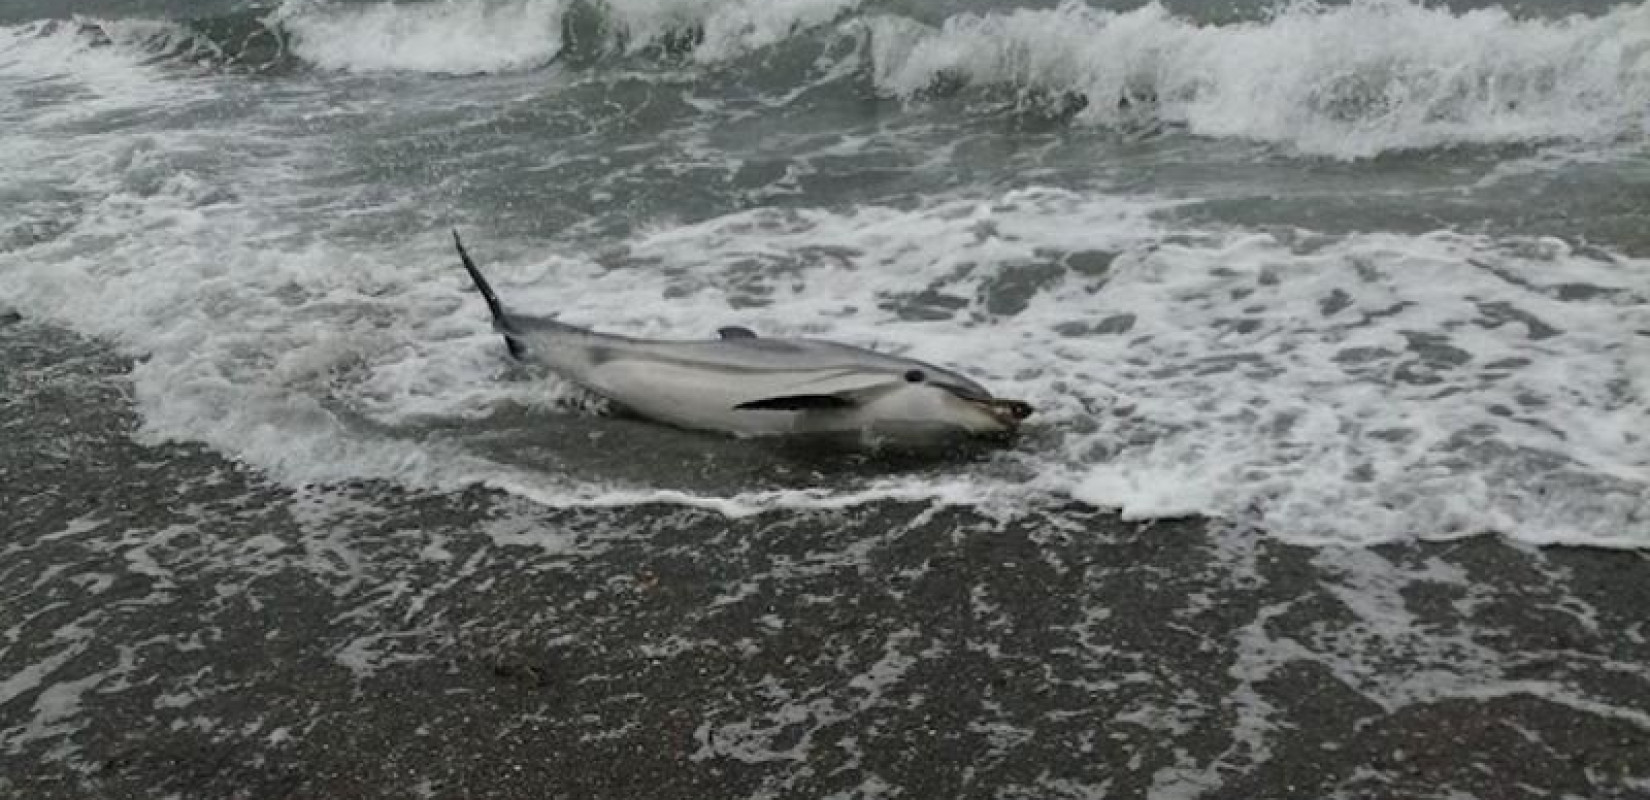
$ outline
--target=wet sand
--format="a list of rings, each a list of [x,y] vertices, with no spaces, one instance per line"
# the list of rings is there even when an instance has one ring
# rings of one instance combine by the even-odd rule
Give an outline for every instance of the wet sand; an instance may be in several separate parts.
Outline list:
[[[140,442],[123,377],[130,365],[99,345],[10,317],[0,322],[0,754],[0,796],[23,798],[760,798],[1650,798],[1650,560],[1643,552],[1519,546],[1491,535],[1360,549],[1304,548],[1208,519],[1132,523],[1087,507],[1047,508],[1003,523],[964,509],[887,503],[830,513],[771,513],[736,519],[670,506],[554,511],[486,489],[426,495],[373,484],[287,489],[194,445]]]

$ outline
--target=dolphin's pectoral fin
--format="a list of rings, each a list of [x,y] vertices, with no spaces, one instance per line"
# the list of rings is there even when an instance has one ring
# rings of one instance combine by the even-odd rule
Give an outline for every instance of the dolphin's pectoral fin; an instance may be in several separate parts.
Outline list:
[[[838,394],[803,394],[796,395],[769,397],[738,404],[734,408],[741,410],[771,410],[794,411],[825,410],[841,410],[855,407],[857,403],[853,400]]]
[[[750,329],[740,326],[726,326],[718,329],[718,333],[721,338],[725,340],[734,339],[751,339],[758,338],[758,335]]]

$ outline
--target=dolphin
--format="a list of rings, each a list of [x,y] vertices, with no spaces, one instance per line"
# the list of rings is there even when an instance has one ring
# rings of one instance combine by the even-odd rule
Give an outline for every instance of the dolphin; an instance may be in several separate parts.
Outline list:
[[[764,338],[744,327],[721,327],[718,340],[653,340],[601,333],[551,318],[508,313],[454,231],[454,242],[463,266],[483,298],[512,358],[540,365],[637,416],[683,428],[741,436],[847,436],[872,444],[925,444],[962,438],[1007,436],[1034,410],[1024,402],[997,398],[975,381],[936,365],[835,342],[805,338]]]

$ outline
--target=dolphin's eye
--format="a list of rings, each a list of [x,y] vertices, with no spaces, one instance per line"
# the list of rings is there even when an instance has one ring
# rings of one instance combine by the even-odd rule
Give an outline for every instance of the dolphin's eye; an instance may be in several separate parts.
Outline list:
[[[922,383],[926,378],[925,373],[919,369],[912,369],[904,372],[904,377],[907,382],[914,383]]]

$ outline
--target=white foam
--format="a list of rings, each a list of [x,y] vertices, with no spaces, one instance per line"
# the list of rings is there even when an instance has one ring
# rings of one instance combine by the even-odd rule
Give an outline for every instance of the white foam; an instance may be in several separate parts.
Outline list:
[[[1233,136],[1288,144],[1307,152],[1354,158],[1396,149],[1565,138],[1604,141],[1650,130],[1650,5],[1622,5],[1593,17],[1518,20],[1499,7],[1459,13],[1406,0],[1358,0],[1347,5],[1292,4],[1265,22],[1221,25],[1201,24],[1173,15],[1156,2],[1129,12],[1103,11],[1072,1],[1053,9],[958,15],[934,29],[897,16],[870,19],[875,83],[890,94],[913,99],[944,81],[1009,89],[1024,103],[1065,103],[1078,95],[1087,101],[1078,119],[1101,125],[1126,124],[1147,108],[1160,119],[1208,136]]]
[[[1077,495],[1144,517],[1185,510],[1257,519],[1306,538],[1334,539],[1356,530],[1353,541],[1498,530],[1539,541],[1644,541],[1646,463],[1636,443],[1645,400],[1620,393],[1643,359],[1620,346],[1645,316],[1644,300],[1579,305],[1518,287],[1517,280],[1552,286],[1568,279],[1621,288],[1633,285],[1644,262],[1606,264],[1563,248],[1526,255],[1519,244],[1439,233],[1421,237],[1358,235],[1303,257],[1262,238],[1210,249],[1176,265],[1183,279],[1199,273],[1210,281],[1139,287],[1145,296],[1113,296],[1138,307],[1178,308],[1164,330],[1136,329],[1154,340],[1136,345],[1123,374],[1148,375],[1161,368],[1222,369],[1221,357],[1260,358],[1224,379],[1153,381],[1145,396],[1125,387],[1169,433],[1148,449],[1124,448],[1078,483]],[[1508,302],[1565,331],[1537,344],[1517,322],[1488,328],[1483,306]],[[1411,345],[1413,335],[1445,336],[1465,364],[1432,370]],[[1325,316],[1318,304],[1337,290],[1350,293],[1352,306]],[[1248,334],[1211,331],[1209,327],[1240,318],[1258,326]],[[1171,296],[1206,296],[1199,313]],[[1568,481],[1595,482],[1574,494],[1555,488]],[[1233,290],[1255,290],[1240,303],[1219,300]],[[1380,324],[1353,323],[1365,314],[1388,314]],[[1500,368],[1489,366],[1519,357],[1530,364]],[[1430,383],[1403,384],[1405,369]],[[1372,266],[1383,276],[1373,281],[1358,275]],[[1109,435],[1126,438],[1130,420]],[[1375,367],[1357,365],[1368,354]]]
[[[638,52],[674,33],[695,29],[703,33],[693,51],[693,59],[702,62],[724,61],[750,51],[781,42],[798,32],[812,29],[836,19],[859,5],[859,0],[612,0],[603,6],[610,27],[624,40],[627,51]]]
[[[1496,529],[1531,541],[1637,546],[1647,541],[1642,396],[1622,393],[1646,356],[1622,345],[1650,324],[1640,286],[1649,263],[1545,241],[1445,234],[1325,236],[1179,226],[1153,215],[1173,206],[1157,200],[1036,188],[912,209],[759,210],[643,233],[627,245],[632,259],[652,264],[649,280],[563,255],[488,265],[511,305],[633,335],[696,336],[725,321],[748,324],[767,335],[822,335],[960,366],[989,385],[1034,403],[1038,433],[997,465],[936,475],[884,477],[847,486],[719,493],[620,483],[571,468],[502,466],[466,449],[459,438],[394,433],[427,419],[474,420],[511,404],[555,415],[555,380],[500,380],[505,366],[481,305],[458,278],[439,232],[371,251],[269,241],[255,208],[214,203],[210,223],[185,182],[139,197],[117,192],[64,239],[0,257],[0,293],[20,306],[147,355],[132,374],[147,436],[203,441],[293,483],[372,477],[441,489],[483,482],[556,506],[681,503],[739,516],[773,508],[838,508],[889,499],[965,504],[1002,512],[1068,496],[1142,517],[1201,512],[1252,523],[1299,541],[1365,542]],[[990,286],[1064,253],[1115,253],[1108,272],[1066,273],[1013,317],[993,316],[984,300]],[[900,309],[925,290],[961,299],[949,319],[905,318]],[[1087,324],[1129,313],[1135,321],[1126,335],[1071,334]],[[1485,311],[1502,303],[1561,332],[1537,339],[1529,324]],[[1413,335],[1433,335],[1460,364],[1432,363]],[[1602,288],[1600,297],[1561,300],[1551,288],[1571,282]],[[762,296],[770,305],[732,312],[735,296]]]
[[[24,94],[50,89],[56,101],[26,108],[26,120],[36,126],[54,125],[81,119],[118,107],[136,107],[165,102],[176,102],[199,89],[163,79],[157,66],[148,63],[155,51],[176,49],[178,40],[194,40],[185,29],[172,23],[136,20],[101,20],[79,17],[70,22],[52,21],[0,27],[0,79],[11,83],[14,88],[0,94],[0,120],[25,112]]]
[[[542,67],[561,52],[563,20],[573,4],[568,0],[510,0],[408,4],[342,5],[303,0],[287,0],[268,20],[290,32],[293,53],[323,68],[361,72],[388,70],[456,74],[512,72]],[[602,47],[637,54],[674,36],[697,35],[691,58],[700,62],[721,62],[783,41],[794,34],[830,22],[856,6],[859,0],[613,0],[600,4]]]
[[[330,69],[366,72],[392,70],[455,74],[510,72],[543,66],[561,50],[561,22],[564,0],[507,0],[499,2],[448,2],[412,4],[334,5],[302,0],[288,0],[268,18],[289,32],[293,52],[311,63]]]

